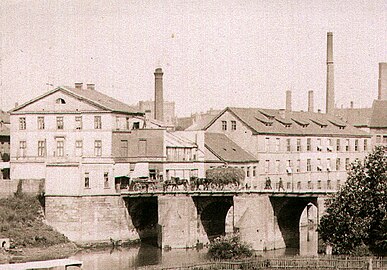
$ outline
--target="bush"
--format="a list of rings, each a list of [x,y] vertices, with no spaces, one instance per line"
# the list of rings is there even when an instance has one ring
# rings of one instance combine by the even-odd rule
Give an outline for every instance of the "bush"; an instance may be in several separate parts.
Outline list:
[[[239,259],[251,257],[253,255],[251,247],[247,244],[241,241],[239,234],[234,234],[227,236],[222,236],[217,238],[210,244],[208,252],[209,256],[213,259],[227,259],[225,260],[234,259]]]

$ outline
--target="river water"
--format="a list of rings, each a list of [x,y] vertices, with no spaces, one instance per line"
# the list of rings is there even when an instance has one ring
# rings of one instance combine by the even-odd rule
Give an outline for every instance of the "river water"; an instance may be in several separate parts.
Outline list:
[[[83,251],[70,258],[83,261],[83,270],[101,270],[110,269],[118,270],[135,269],[143,266],[158,265],[168,267],[206,261],[207,259],[207,249],[205,248],[199,250],[193,249],[175,249],[166,251],[150,245],[140,244],[140,245],[128,248],[97,250],[91,250]],[[257,255],[267,257],[302,255],[317,255],[317,234],[315,228],[301,227],[300,234],[300,249],[281,249],[272,251],[260,252],[256,252]]]

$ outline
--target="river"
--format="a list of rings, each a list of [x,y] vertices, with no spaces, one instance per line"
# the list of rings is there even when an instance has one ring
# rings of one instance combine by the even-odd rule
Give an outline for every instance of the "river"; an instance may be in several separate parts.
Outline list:
[[[70,258],[83,261],[83,270],[101,270],[110,269],[118,270],[135,269],[142,266],[154,265],[169,266],[178,266],[191,263],[200,262],[207,260],[207,249],[205,248],[199,250],[193,249],[175,249],[166,251],[150,245],[140,244],[140,245],[128,248],[97,250],[83,250]],[[257,255],[270,257],[277,256],[289,256],[298,254],[303,255],[317,255],[317,235],[314,228],[301,227],[300,236],[300,249],[281,249],[272,251],[260,252],[256,252]]]

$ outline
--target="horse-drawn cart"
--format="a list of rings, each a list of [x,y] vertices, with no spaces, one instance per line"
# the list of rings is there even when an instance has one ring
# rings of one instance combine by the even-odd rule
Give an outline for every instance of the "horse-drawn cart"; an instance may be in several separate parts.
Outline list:
[[[142,191],[148,192],[149,191],[154,191],[156,188],[156,181],[149,180],[149,178],[135,178],[137,179],[132,179],[129,188],[130,190],[137,191],[137,192]]]

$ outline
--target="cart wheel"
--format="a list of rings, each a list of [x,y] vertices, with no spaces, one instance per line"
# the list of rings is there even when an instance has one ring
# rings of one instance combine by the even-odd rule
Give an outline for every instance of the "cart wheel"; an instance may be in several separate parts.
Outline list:
[[[135,191],[139,191],[142,190],[142,185],[139,183],[135,183],[133,187],[134,192]]]

